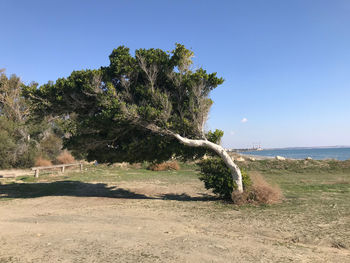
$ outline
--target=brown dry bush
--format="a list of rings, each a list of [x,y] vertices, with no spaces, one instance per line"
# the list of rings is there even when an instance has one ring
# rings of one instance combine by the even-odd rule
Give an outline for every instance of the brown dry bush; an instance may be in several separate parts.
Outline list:
[[[65,150],[56,157],[56,162],[59,164],[68,164],[75,163],[75,159],[69,152]]]
[[[111,166],[115,167],[128,170],[129,169],[140,169],[142,168],[142,164],[140,163],[133,163],[124,162],[120,163],[113,163],[113,165]]]
[[[234,203],[238,205],[249,204],[273,204],[281,202],[283,197],[282,193],[280,189],[277,185],[269,185],[261,175],[256,173],[250,174],[252,182],[252,186],[247,189],[242,193],[238,193],[234,191],[232,194],[232,199]]]
[[[165,162],[158,164],[153,164],[149,166],[149,169],[153,171],[160,171],[175,170],[179,170],[180,168],[180,167],[177,161],[167,161],[169,162]]]
[[[119,163],[113,163],[113,165],[111,166],[124,169],[128,169],[128,165],[130,165],[126,162],[123,162]]]
[[[128,167],[134,169],[141,169],[142,168],[142,164],[140,163],[131,163],[130,165],[130,162]]]
[[[53,163],[49,160],[42,158],[43,157],[38,157],[35,162],[35,166],[51,166],[52,164]]]

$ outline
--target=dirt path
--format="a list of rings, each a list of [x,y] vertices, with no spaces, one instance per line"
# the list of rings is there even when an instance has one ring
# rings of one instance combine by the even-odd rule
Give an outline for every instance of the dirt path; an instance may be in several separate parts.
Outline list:
[[[0,203],[0,263],[11,262],[203,262],[350,262],[350,256],[347,250],[303,244],[291,242],[289,233],[281,232],[276,229],[265,228],[258,220],[253,220],[247,224],[242,220],[241,211],[221,209],[211,201],[201,201],[195,187],[187,185],[172,186],[172,192],[167,187],[151,183],[124,183],[117,186],[146,196],[146,198],[131,197],[127,198],[53,196],[12,200]],[[166,194],[170,197],[174,193],[184,193],[184,199],[158,198],[158,196]]]

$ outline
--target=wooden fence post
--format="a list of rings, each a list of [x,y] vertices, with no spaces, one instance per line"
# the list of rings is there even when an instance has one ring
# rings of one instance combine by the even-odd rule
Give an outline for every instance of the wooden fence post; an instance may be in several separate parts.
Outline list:
[[[81,163],[75,163],[71,164],[67,164],[55,165],[48,166],[32,167],[31,170],[34,171],[35,171],[34,177],[37,178],[39,177],[39,171],[44,169],[48,169],[61,168],[61,172],[64,173],[65,171],[65,167],[79,166],[80,168],[80,172],[84,171],[83,170],[83,164]]]

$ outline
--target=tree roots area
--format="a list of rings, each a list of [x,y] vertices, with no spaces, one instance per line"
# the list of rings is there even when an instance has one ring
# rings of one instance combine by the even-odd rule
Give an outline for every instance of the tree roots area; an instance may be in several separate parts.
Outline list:
[[[181,164],[181,169],[176,171],[150,171],[141,167],[123,166],[98,166],[89,166],[82,172],[69,171],[63,174],[52,171],[41,174],[39,179],[28,176],[0,179],[0,262],[184,262],[350,262],[350,189],[350,173],[346,171],[289,171],[285,170],[247,171],[251,173],[258,173],[270,183],[279,185],[284,197],[281,203],[266,205],[249,205],[238,206],[226,201],[220,200],[202,185],[195,166]]]

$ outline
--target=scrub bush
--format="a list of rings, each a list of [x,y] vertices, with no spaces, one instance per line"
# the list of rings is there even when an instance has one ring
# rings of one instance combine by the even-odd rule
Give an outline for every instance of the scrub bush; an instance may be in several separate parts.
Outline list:
[[[53,163],[49,160],[45,159],[41,157],[37,158],[35,162],[35,166],[51,166],[52,164]]]
[[[59,154],[56,158],[56,162],[59,164],[69,164],[77,162],[75,160],[75,158],[67,151],[65,150]]]
[[[180,168],[180,167],[177,161],[167,161],[169,162],[165,162],[158,164],[151,164],[149,167],[150,170],[155,171],[160,171],[175,170],[179,170]]]
[[[221,159],[217,158],[208,158],[210,159],[202,160],[199,164],[201,173],[199,179],[204,182],[206,189],[212,189],[213,193],[217,194],[222,198],[227,200],[231,200],[232,196],[232,191],[237,188],[237,185],[233,182],[230,170]],[[252,181],[245,170],[242,170],[242,177],[243,187],[245,191],[252,185]]]

